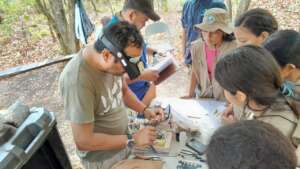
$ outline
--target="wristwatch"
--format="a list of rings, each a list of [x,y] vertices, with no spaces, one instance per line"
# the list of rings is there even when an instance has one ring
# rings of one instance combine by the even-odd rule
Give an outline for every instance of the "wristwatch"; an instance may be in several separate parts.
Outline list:
[[[128,137],[127,143],[127,147],[131,149],[133,148],[135,144],[135,140],[133,138],[131,134],[127,134],[127,139]]]

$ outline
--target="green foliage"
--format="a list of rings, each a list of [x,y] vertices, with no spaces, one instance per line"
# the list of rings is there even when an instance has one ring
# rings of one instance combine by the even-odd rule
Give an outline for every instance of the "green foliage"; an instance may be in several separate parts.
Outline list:
[[[97,10],[99,11],[97,12],[104,13],[109,13],[113,12],[111,11],[112,9],[114,13],[115,13],[121,10],[123,5],[123,1],[125,0],[95,0]],[[91,2],[90,1],[92,0],[90,0],[82,1],[85,3],[85,7],[91,11],[93,10],[91,6]]]
[[[169,8],[168,7],[168,0],[161,0],[162,6],[162,8],[164,12],[168,12]]]
[[[29,27],[28,30],[30,34],[31,38],[32,41],[36,41],[48,36],[50,36],[50,33],[48,28],[39,28],[37,31],[37,29],[33,27]]]
[[[24,21],[23,22],[23,28],[27,38],[30,38],[31,41],[36,41],[50,35],[49,29],[48,27],[46,18],[43,15],[36,13],[35,8],[35,0],[0,0],[0,13],[4,13],[4,19],[2,23],[1,25],[0,23],[0,36],[9,38],[17,30],[21,30],[21,24],[20,20]]]
[[[35,4],[35,0],[0,0],[0,9],[8,14],[21,14],[26,11],[26,9],[30,8]]]
[[[11,28],[12,23],[18,18],[15,16],[8,16],[6,15],[3,22],[0,25],[0,35],[5,36],[10,36],[10,35],[12,32],[12,26]]]
[[[10,36],[13,32],[13,26],[16,21],[17,21],[23,16],[25,20],[29,21],[29,17],[28,12],[32,10],[35,3],[35,0],[0,0],[0,14],[1,12],[4,18],[3,22],[0,25],[0,31],[1,29],[0,35],[5,36]]]
[[[182,8],[185,2],[185,0],[179,0],[180,2],[180,7]]]

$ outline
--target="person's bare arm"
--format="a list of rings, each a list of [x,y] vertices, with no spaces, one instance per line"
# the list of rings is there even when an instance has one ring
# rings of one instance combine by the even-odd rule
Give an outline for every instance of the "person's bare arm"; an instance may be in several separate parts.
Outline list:
[[[86,151],[107,150],[112,150],[121,149],[125,148],[127,144],[127,140],[128,140],[126,135],[112,135],[101,133],[94,133],[94,124],[92,123],[80,124],[75,123],[71,123],[72,130],[74,138],[75,143],[78,149],[82,151]],[[133,139],[134,139],[137,146],[139,146],[152,145],[154,142],[156,138],[156,132],[155,128],[151,127],[147,127],[140,130],[133,135]]]
[[[75,123],[71,123],[72,130],[74,138],[75,143],[78,149],[84,151],[108,150],[113,150],[125,148],[127,143],[127,136],[125,135],[111,135],[100,133],[94,133],[93,131],[94,127],[93,123],[79,124]]]
[[[196,75],[194,71],[192,71],[191,76],[191,83],[190,84],[189,95],[192,96],[194,95],[195,90],[197,83]]]
[[[125,79],[127,84],[131,84],[137,81],[141,80],[152,81],[156,81],[159,77],[159,73],[157,71],[148,69],[146,70],[145,70],[142,72],[140,76],[135,79],[130,79],[128,75],[126,73],[124,76]]]
[[[192,71],[191,76],[190,83],[188,91],[188,95],[181,97],[187,99],[188,99],[193,97],[194,95],[197,83],[197,81],[196,76],[194,71]]]
[[[222,113],[221,119],[223,124],[230,124],[234,123],[238,121],[233,111],[233,104],[230,103]]]
[[[123,100],[125,104],[128,107],[137,112],[144,113],[145,118],[147,118],[148,120],[161,121],[163,118],[164,120],[164,113],[162,109],[161,108],[157,109],[151,109],[141,101],[139,100],[138,99],[127,85],[125,80],[123,80],[123,85],[122,90],[123,96]]]
[[[182,36],[182,50],[183,56],[184,58],[184,54],[186,49],[186,31],[187,30],[183,29]]]
[[[148,47],[147,48],[147,55],[149,56],[153,56],[154,52],[156,52],[156,50],[152,48]]]
[[[128,83],[127,85],[126,80],[123,80],[122,88],[123,100],[126,106],[137,112],[143,112],[147,106],[135,96],[135,95],[128,86]]]
[[[150,84],[149,88],[144,97],[142,101],[144,104],[149,106],[151,102],[156,96],[156,88],[155,84],[151,83]]]

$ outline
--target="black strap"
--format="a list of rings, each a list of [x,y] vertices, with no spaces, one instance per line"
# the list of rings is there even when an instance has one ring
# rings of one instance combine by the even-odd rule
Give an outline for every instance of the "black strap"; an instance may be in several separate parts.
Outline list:
[[[297,125],[298,123],[291,120],[281,115],[265,115],[261,116],[255,119],[258,119],[264,117],[280,117],[292,123]]]
[[[108,48],[109,51],[113,52],[113,54],[117,56],[117,54],[119,51],[107,38],[103,35],[102,34],[101,40],[105,47]]]

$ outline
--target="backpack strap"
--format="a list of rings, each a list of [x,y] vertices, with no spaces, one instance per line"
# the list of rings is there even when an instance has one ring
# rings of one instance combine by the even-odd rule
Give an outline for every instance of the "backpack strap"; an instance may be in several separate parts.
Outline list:
[[[263,115],[258,118],[269,117],[280,117],[290,122],[291,123],[295,124],[296,125],[297,125],[299,120],[298,121],[294,121],[288,118],[283,116],[284,115],[276,114],[271,114],[267,115]]]

